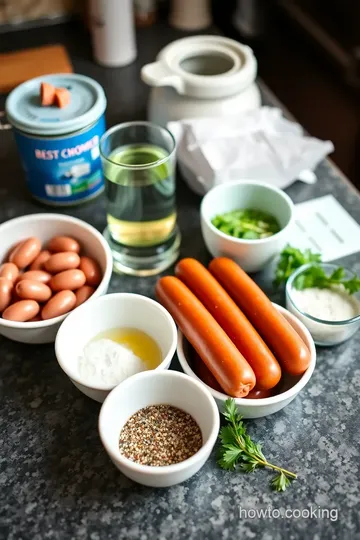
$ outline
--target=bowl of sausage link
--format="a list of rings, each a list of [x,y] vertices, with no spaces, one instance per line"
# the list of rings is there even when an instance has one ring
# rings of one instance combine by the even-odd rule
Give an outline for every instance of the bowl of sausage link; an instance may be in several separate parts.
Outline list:
[[[293,315],[283,307],[273,304],[249,276],[231,259],[220,257],[212,260],[208,269],[194,259],[183,259],[175,266],[176,277],[168,276],[159,279],[156,288],[157,297],[172,315],[179,328],[177,352],[182,369],[186,374],[203,382],[208,388],[222,412],[226,399],[233,397],[240,413],[245,418],[257,418],[275,413],[290,403],[309,382],[316,364],[316,351],[313,339],[305,326]]]
[[[92,226],[78,219],[65,215],[44,213],[24,216],[10,220],[0,225],[0,334],[13,340],[25,343],[46,343],[53,342],[60,325],[69,312],[81,304],[106,293],[112,273],[112,255],[108,245],[100,233]]]

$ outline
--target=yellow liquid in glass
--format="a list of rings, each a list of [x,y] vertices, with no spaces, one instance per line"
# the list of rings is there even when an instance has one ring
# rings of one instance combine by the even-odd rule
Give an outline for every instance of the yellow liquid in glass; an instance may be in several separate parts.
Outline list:
[[[107,330],[98,334],[92,341],[103,339],[109,339],[130,349],[133,353],[135,355],[143,361],[148,369],[154,369],[161,363],[163,359],[161,351],[156,341],[143,331],[133,328],[116,328]]]

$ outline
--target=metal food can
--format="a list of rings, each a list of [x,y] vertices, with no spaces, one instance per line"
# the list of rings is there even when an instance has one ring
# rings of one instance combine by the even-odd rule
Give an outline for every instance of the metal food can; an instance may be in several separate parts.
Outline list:
[[[6,115],[13,128],[17,145],[25,172],[28,187],[33,197],[46,204],[57,206],[68,206],[78,204],[95,197],[103,191],[104,183],[99,150],[99,141],[105,130],[105,117],[106,99],[102,87],[91,78],[76,74],[60,74],[40,77],[25,82],[12,91],[6,100]],[[60,108],[53,106],[42,106],[40,98],[40,86],[42,82],[47,82],[58,88],[66,88],[70,92],[71,100],[67,106]]]

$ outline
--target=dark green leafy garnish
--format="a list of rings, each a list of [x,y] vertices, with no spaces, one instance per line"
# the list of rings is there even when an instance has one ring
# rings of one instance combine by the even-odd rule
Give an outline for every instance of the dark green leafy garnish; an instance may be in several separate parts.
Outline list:
[[[329,276],[319,264],[321,261],[321,255],[308,249],[302,251],[289,245],[280,253],[280,259],[275,272],[275,284],[280,285],[286,281],[296,269],[305,264],[312,263],[312,265],[294,280],[294,288],[301,290],[308,288],[321,288],[342,287],[349,294],[353,294],[360,289],[360,280],[357,275],[349,279],[345,279],[345,269],[341,267],[336,268]]]
[[[277,266],[275,274],[275,284],[278,286],[287,281],[287,280],[295,270],[303,265],[314,262],[321,262],[321,255],[313,252],[309,249],[302,251],[289,245],[288,244],[280,254],[280,259]]]
[[[270,214],[261,210],[249,209],[242,209],[229,212],[217,216],[212,219],[212,224],[223,233],[239,239],[244,239],[253,240],[267,238],[279,232],[280,228],[278,221]]]
[[[271,482],[271,487],[277,491],[285,491],[286,489],[297,476],[296,474],[273,464],[269,463],[263,454],[261,445],[252,441],[250,437],[247,433],[246,428],[241,415],[237,412],[237,408],[234,399],[227,399],[225,403],[225,408],[223,415],[227,421],[227,425],[221,428],[219,436],[221,443],[218,453],[218,457],[217,462],[220,467],[227,470],[241,470],[246,473],[254,472],[258,468],[269,468],[278,472]]]

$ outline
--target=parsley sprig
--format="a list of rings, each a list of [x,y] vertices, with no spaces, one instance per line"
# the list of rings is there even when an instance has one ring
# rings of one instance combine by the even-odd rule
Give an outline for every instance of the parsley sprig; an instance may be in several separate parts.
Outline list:
[[[360,289],[360,280],[357,275],[349,279],[345,279],[345,269],[341,266],[336,268],[329,276],[319,264],[321,261],[321,255],[308,249],[303,252],[289,245],[281,252],[275,275],[275,285],[279,286],[287,280],[294,271],[301,266],[311,262],[311,266],[295,279],[294,284],[295,288],[301,290],[312,287],[321,288],[341,287],[349,294],[353,294]]]
[[[262,446],[258,443],[253,442],[247,433],[246,428],[241,416],[238,412],[234,399],[227,399],[225,403],[225,408],[223,414],[228,423],[221,428],[219,436],[221,443],[218,453],[218,457],[217,462],[220,467],[227,470],[234,470],[239,469],[246,473],[254,472],[258,468],[268,468],[278,472],[271,482],[271,487],[276,491],[284,491],[298,475],[267,461],[262,451]]]

